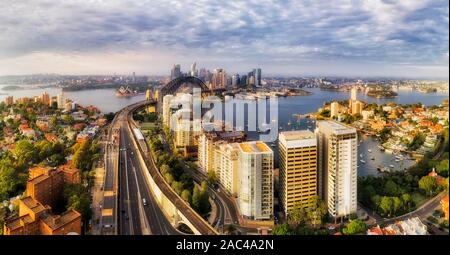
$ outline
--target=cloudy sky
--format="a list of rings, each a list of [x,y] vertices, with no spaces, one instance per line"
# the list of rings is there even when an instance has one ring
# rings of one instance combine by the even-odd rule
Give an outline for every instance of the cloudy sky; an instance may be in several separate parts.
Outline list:
[[[264,75],[338,75],[371,76],[424,77],[448,78],[449,66],[449,0],[250,0],[244,1],[224,0],[60,0],[0,0],[0,75],[40,73],[83,74],[136,73],[141,75],[168,74],[173,63],[180,63],[185,72],[194,60],[198,66],[212,69],[218,67],[225,68],[229,73],[239,72],[244,73],[254,67],[261,67]]]

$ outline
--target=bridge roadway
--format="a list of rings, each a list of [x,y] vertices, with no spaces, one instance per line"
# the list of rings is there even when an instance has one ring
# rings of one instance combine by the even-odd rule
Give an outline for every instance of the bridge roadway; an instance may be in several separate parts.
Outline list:
[[[198,232],[204,235],[211,235],[218,234],[216,230],[210,225],[198,214],[184,201],[183,201],[179,195],[175,193],[169,185],[165,181],[157,168],[153,158],[143,152],[141,148],[137,148],[134,153],[140,153],[146,165],[151,176],[163,195],[167,197],[176,207],[177,209],[194,227]],[[128,123],[130,127],[128,131],[131,135],[131,128],[134,128],[132,118],[132,113],[138,109],[149,103],[144,101],[129,106],[127,111],[123,111],[129,115],[127,115]]]

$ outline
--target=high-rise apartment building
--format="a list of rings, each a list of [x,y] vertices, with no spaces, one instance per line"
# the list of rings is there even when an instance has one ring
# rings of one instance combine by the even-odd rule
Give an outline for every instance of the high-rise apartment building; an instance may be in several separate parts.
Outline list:
[[[281,205],[286,216],[294,208],[298,206],[305,208],[310,207],[317,193],[317,141],[315,135],[311,131],[305,130],[301,131],[289,131],[280,133],[279,137],[279,141],[280,189],[279,189]]]
[[[14,104],[14,100],[13,96],[7,96],[4,101],[6,106],[9,106]]]
[[[43,92],[40,99],[41,99],[41,103],[47,105],[51,106],[50,105],[50,100],[51,102],[49,94],[47,92]]]
[[[357,208],[357,133],[355,128],[349,127],[334,121],[317,121],[316,133],[318,144],[318,191],[319,195],[327,204],[329,214],[335,218],[345,217],[356,212]]]
[[[57,96],[57,108],[60,109],[64,109],[65,107],[66,100],[63,92],[60,92]]]
[[[227,143],[222,141],[214,146],[214,170],[219,181],[224,187],[228,192],[235,195],[238,194],[239,188],[240,173],[239,168],[239,143]]]
[[[241,214],[246,218],[257,220],[267,220],[272,218],[273,214],[273,151],[264,143],[260,141],[256,141],[252,142],[239,143],[239,181],[240,179],[239,188],[238,204]]]

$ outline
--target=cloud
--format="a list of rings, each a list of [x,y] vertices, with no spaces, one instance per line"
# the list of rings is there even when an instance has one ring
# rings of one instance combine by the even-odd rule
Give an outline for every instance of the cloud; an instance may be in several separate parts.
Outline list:
[[[154,0],[72,0],[62,1],[40,0],[2,0],[0,6],[4,12],[0,17],[0,63],[10,63],[38,54],[49,56],[81,57],[98,55],[117,56],[124,52],[133,52],[140,56],[144,53],[157,52],[159,57],[167,56],[168,62],[199,61],[203,60],[207,63],[227,66],[234,69],[255,65],[270,67],[273,61],[278,65],[275,70],[285,65],[290,67],[307,62],[314,64],[323,61],[365,63],[384,65],[400,65],[404,63],[448,67],[448,58],[443,57],[448,51],[449,36],[448,0],[424,1],[404,0],[400,1],[382,0],[338,0],[334,1],[260,0],[243,1],[199,0],[172,1]],[[233,59],[240,59],[238,67],[234,65]],[[59,57],[54,63],[63,64]],[[220,63],[220,58],[229,61]],[[163,68],[152,68],[159,71]]]

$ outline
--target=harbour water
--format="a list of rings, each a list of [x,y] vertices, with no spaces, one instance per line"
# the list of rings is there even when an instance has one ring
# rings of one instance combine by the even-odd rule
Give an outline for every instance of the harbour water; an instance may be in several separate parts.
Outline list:
[[[345,92],[323,91],[317,88],[309,89],[313,94],[309,96],[300,96],[294,97],[278,98],[278,124],[282,129],[281,131],[289,130],[310,129],[312,132],[316,126],[314,120],[308,119],[296,119],[292,114],[303,114],[315,112],[326,102],[334,100],[347,100],[350,94]],[[407,159],[395,161],[395,156],[391,154],[383,152],[378,149],[378,142],[369,137],[361,136],[362,142],[358,148],[358,169],[358,176],[375,175],[379,175],[378,166],[386,166],[393,165],[395,171],[401,171],[414,164],[414,161]],[[104,112],[115,112],[126,106],[145,99],[144,95],[127,98],[120,98],[115,96],[115,89],[97,89],[95,90],[86,90],[69,92],[65,92],[66,97],[82,105],[94,105]],[[370,103],[374,102],[379,104],[389,102],[393,102],[401,104],[421,103],[425,105],[440,104],[444,99],[448,99],[448,94],[444,92],[431,93],[427,94],[414,91],[398,91],[398,98],[386,99],[378,99],[369,97],[362,93],[358,93],[358,99]],[[1,90],[5,85],[0,85],[0,100],[3,101],[7,94],[12,95],[16,98],[27,96],[29,97],[42,94],[45,91],[52,96],[56,96],[61,90],[57,88],[33,89],[27,89],[11,91]],[[275,142],[272,150],[277,151]],[[363,158],[359,158],[359,154],[363,154]],[[365,160],[364,165],[360,160]],[[370,148],[371,152],[367,152]],[[370,159],[374,156],[374,160]]]

